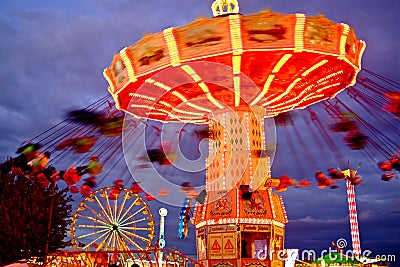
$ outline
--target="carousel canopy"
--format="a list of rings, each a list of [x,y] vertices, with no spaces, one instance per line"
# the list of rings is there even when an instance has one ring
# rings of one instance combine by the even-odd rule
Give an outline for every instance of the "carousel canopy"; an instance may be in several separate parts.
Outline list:
[[[147,35],[133,45],[125,48],[115,55],[111,65],[103,71],[109,83],[109,91],[113,96],[119,109],[140,117],[164,121],[178,121],[200,123],[206,123],[210,113],[214,113],[227,108],[238,109],[251,106],[261,106],[266,108],[269,117],[298,108],[304,108],[319,101],[331,98],[347,87],[355,83],[365,45],[363,41],[357,40],[355,33],[348,25],[334,23],[323,16],[307,17],[303,14],[287,15],[265,10],[256,14],[246,16],[239,14],[224,15],[211,18],[202,18],[181,27],[166,29],[162,32]]]

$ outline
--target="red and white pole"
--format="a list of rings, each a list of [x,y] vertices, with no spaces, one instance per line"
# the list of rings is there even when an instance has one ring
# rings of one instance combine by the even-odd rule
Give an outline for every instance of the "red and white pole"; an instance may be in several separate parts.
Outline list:
[[[354,186],[349,179],[346,179],[347,191],[348,201],[349,211],[349,215],[351,232],[352,246],[354,255],[359,256],[361,255],[360,237],[359,235],[358,220],[356,207],[356,203]]]

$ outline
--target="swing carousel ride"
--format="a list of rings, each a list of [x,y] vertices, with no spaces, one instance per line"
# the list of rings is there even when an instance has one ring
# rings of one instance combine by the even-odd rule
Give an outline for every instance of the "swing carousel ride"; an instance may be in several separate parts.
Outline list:
[[[312,167],[319,188],[336,188],[339,181],[345,179],[348,188],[353,249],[357,256],[361,253],[355,208],[354,187],[362,183],[362,177],[348,168],[343,171],[328,163],[346,166],[347,155],[360,153],[374,163],[384,182],[390,181],[400,169],[400,162],[398,154],[400,103],[399,84],[366,69],[361,70],[361,59],[365,45],[348,25],[335,23],[322,16],[308,17],[303,14],[285,15],[266,10],[250,15],[241,15],[236,0],[217,0],[212,4],[213,18],[201,18],[181,27],[166,29],[162,32],[148,35],[115,55],[110,66],[103,71],[111,93],[85,109],[71,111],[63,122],[33,138],[17,151],[20,155],[13,159],[12,173],[27,175],[44,186],[63,179],[70,192],[83,197],[71,219],[71,245],[81,253],[67,252],[92,266],[118,261],[126,263],[133,260],[147,266],[163,265],[185,262],[182,266],[284,266],[281,253],[284,249],[286,211],[280,193],[292,188],[312,186],[311,176],[298,156],[284,163],[294,171],[292,175],[278,174],[271,175],[271,163],[284,145],[294,156],[300,150]],[[167,250],[160,256],[160,240],[155,240],[153,212],[147,202],[155,200],[174,206],[182,206],[179,218],[179,238],[187,237],[189,221],[194,224],[196,235],[197,261],[176,252]],[[192,147],[198,148],[203,140],[208,140],[207,157],[202,159]],[[202,170],[192,167],[199,161],[185,160],[188,143],[192,154],[201,159]],[[50,152],[49,163],[34,165],[35,159],[43,157],[39,149]],[[315,155],[305,139],[311,139],[319,154]],[[381,130],[382,125],[390,132],[390,136]],[[318,160],[324,154],[327,160]]]

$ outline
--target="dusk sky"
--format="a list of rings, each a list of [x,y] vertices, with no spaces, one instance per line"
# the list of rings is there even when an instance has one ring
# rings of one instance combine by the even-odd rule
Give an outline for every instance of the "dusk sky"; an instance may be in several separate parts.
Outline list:
[[[200,16],[211,17],[211,0],[196,1],[192,0],[150,0],[144,1],[130,0],[2,0],[0,4],[0,33],[2,37],[0,43],[0,160],[12,156],[21,143],[37,135],[63,120],[66,111],[76,108],[84,108],[107,94],[108,82],[102,77],[103,69],[109,66],[115,53],[139,40],[144,34],[159,32],[166,28],[181,26],[194,20]],[[322,13],[330,20],[347,23],[354,29],[358,38],[367,42],[362,63],[362,67],[400,83],[400,55],[399,51],[400,35],[398,16],[400,12],[400,2],[396,0],[240,0],[239,5],[241,14],[255,13],[265,8],[284,13],[304,13],[310,16]],[[289,221],[286,234],[286,248],[327,249],[332,241],[344,237],[351,244],[345,186],[342,180],[337,190],[310,188],[291,189],[281,194],[285,202]],[[367,178],[369,167],[363,166],[360,170],[366,182],[356,189],[362,249],[368,249],[377,255],[397,254],[392,266],[400,266],[400,182],[398,178],[384,183],[376,173]],[[194,232],[192,227],[188,239],[180,240],[173,236],[167,246],[175,245],[190,254],[195,254]],[[174,228],[178,223],[176,212],[167,218],[167,226]],[[357,165],[363,158],[357,158],[352,165]],[[374,164],[365,160],[364,165]],[[275,160],[286,158],[282,155]],[[277,171],[283,171],[281,165]]]

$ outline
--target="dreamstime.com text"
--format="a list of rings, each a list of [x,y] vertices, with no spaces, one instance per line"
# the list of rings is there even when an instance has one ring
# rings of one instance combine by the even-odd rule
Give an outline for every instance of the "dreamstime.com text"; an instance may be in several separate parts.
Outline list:
[[[265,250],[260,250],[256,252],[256,258],[261,260],[265,260],[269,258],[276,258],[279,260],[289,260],[296,261],[294,260],[307,261],[315,261],[322,258],[327,259],[331,261],[341,261],[346,260],[365,261],[366,259],[374,261],[395,262],[396,260],[396,255],[392,254],[384,255],[373,255],[373,252],[369,250],[364,250],[360,255],[356,255],[352,250],[350,250],[343,252],[331,248],[318,252],[314,250],[290,250],[286,249],[278,251],[270,250],[269,252],[266,247]]]

